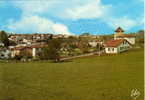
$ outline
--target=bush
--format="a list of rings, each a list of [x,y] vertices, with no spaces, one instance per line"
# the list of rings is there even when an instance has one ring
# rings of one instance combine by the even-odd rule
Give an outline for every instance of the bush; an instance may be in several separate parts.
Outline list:
[[[74,49],[74,54],[77,55],[83,54],[83,53],[80,49],[76,48],[78,49]]]
[[[17,60],[21,60],[22,58],[22,56],[18,55],[16,55],[13,59]]]

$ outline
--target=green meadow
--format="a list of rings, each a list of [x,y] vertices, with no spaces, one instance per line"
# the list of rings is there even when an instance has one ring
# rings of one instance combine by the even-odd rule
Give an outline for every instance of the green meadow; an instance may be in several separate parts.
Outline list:
[[[18,62],[0,63],[0,100],[135,100],[130,97],[132,89],[138,89],[141,94],[136,100],[143,100],[144,94],[143,96],[144,72],[144,52],[142,48],[137,50],[133,50],[120,54],[112,56],[99,56],[101,57],[96,56],[81,58],[79,58],[65,62],[58,63],[54,63],[47,61],[43,61],[23,63]]]

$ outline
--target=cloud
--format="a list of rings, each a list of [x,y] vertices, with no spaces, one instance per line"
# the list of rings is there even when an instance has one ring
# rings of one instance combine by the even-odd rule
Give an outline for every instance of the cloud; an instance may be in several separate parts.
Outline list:
[[[32,14],[30,15],[35,14],[47,13],[52,10],[49,9],[54,7],[54,5],[55,5],[60,2],[57,0],[48,0],[50,1],[46,0],[28,0],[30,1],[24,0],[18,0],[20,1],[16,0],[13,0],[12,3],[14,6],[21,9],[24,15]]]
[[[67,30],[69,29],[64,25],[62,24],[55,23],[52,21],[45,18],[44,18],[37,16],[26,16],[21,19],[22,20],[16,21],[10,21],[7,27],[8,27],[8,29],[14,32],[22,33],[20,32],[29,33],[27,32],[36,33],[49,33],[62,34],[66,34],[68,35],[73,34]]]
[[[21,9],[22,13],[21,18],[22,16],[21,20],[17,21],[10,21],[8,27],[8,29],[13,31],[16,32],[22,32],[27,33],[27,32],[31,33],[29,32],[36,33],[34,32],[41,33],[46,33],[63,34],[73,34],[68,30],[67,26],[64,25],[58,22],[59,23],[55,23],[48,18],[40,17],[40,15],[45,14],[50,14],[55,7],[58,7],[54,5],[56,5],[61,2],[57,0],[36,0],[38,1],[30,0],[31,1],[22,0],[16,1],[18,0],[15,0],[10,3],[12,3],[14,7]]]
[[[75,19],[89,19],[96,18],[100,18],[106,15],[104,14],[107,14],[108,10],[111,6],[108,6],[102,5],[100,0],[93,0],[92,2],[86,3],[87,4],[77,6],[73,8],[69,8],[65,10],[62,16],[66,18]]]
[[[0,1],[0,7],[2,5],[4,1]]]
[[[34,19],[31,19],[24,16],[44,16],[48,14],[48,16],[54,16],[58,18],[67,18],[65,17],[67,14],[69,18],[70,15],[70,19],[74,19],[78,18],[82,19],[83,18],[96,18],[101,17],[104,13],[106,9],[106,6],[101,5],[100,0],[85,0],[81,1],[75,0],[71,1],[65,0],[40,0],[34,1],[18,0],[20,1],[15,0],[10,3],[12,3],[14,7],[21,9],[22,13],[22,18],[21,20],[16,22],[13,24],[9,25],[9,29],[12,30],[18,30],[24,32],[26,32],[26,30],[31,32],[35,32],[34,29],[35,31],[34,27],[38,27],[38,23],[36,23],[38,20],[34,22],[30,21]],[[54,33],[70,34],[70,33],[67,27],[64,25],[60,23],[58,24],[51,25],[51,31],[52,29]],[[49,31],[47,30],[45,25],[49,26],[46,24],[48,21],[53,23],[49,18],[45,19],[46,20],[45,24],[39,23],[42,26],[38,28],[37,29],[38,32],[42,32],[42,30],[45,32]],[[25,23],[27,28],[27,29],[22,27]],[[29,24],[30,22],[34,24],[33,25]],[[61,16],[64,15],[66,15],[65,16]],[[78,15],[77,16],[77,17],[74,16]],[[43,21],[38,21],[41,22]],[[74,12],[75,10],[75,14]],[[16,27],[18,28],[15,28]]]
[[[107,24],[112,28],[116,28],[116,27],[120,26],[127,30],[131,29],[133,27],[138,25],[138,20],[134,20],[129,18],[128,16],[120,18],[122,17],[119,16],[118,18],[116,12],[118,12],[118,6],[116,4],[114,8],[113,5],[104,4],[103,5],[102,0],[28,0],[12,0],[11,3],[12,3],[14,7],[18,8],[22,11],[21,20],[17,21],[13,21],[9,23],[8,28],[11,30],[19,32],[49,32],[54,33],[71,34],[66,26],[59,22],[59,19],[62,19],[68,21],[68,22],[73,20],[86,19],[96,19],[103,22]],[[51,18],[49,17],[56,18],[57,23],[55,23],[49,19]],[[43,16],[44,17],[39,17],[39,16]],[[144,1],[142,0],[141,0],[139,1]],[[113,9],[116,8],[117,8],[117,9]]]
[[[135,26],[137,23],[137,21],[135,20],[133,20],[127,17],[124,17],[120,18],[111,18],[106,20],[108,21],[106,21],[108,25],[112,27],[112,28],[116,28],[120,26],[121,27],[125,29],[126,30],[128,30]]]
[[[138,0],[143,3],[144,3],[144,0]]]
[[[28,1],[26,0],[13,0],[12,3],[14,6],[21,9],[24,15],[33,14],[45,14],[45,15],[49,14],[53,14],[55,16],[63,18],[77,19],[94,18],[99,18],[103,16],[107,13],[110,6],[103,5],[101,2],[101,0],[71,0],[73,1],[65,0],[33,0]]]
[[[0,0],[0,7],[4,7],[6,5],[5,1]]]
[[[54,24],[53,23],[52,28],[54,32],[54,33],[59,34],[69,34],[67,35],[71,34],[73,34],[69,32],[67,27],[62,24]]]

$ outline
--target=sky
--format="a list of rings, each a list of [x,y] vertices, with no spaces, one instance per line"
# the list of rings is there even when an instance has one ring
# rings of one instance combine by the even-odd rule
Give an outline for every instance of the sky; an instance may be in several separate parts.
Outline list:
[[[117,27],[122,27],[127,33],[132,32],[136,32],[139,30],[144,29],[144,0],[0,0],[0,30],[4,30],[8,32],[17,33],[48,33],[59,34],[78,35],[84,33],[90,33],[95,35],[106,34],[112,34]]]

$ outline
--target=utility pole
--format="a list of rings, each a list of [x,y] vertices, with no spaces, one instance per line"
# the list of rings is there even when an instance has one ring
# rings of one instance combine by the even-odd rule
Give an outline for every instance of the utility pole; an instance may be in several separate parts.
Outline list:
[[[100,39],[99,41],[99,57],[100,55]]]

